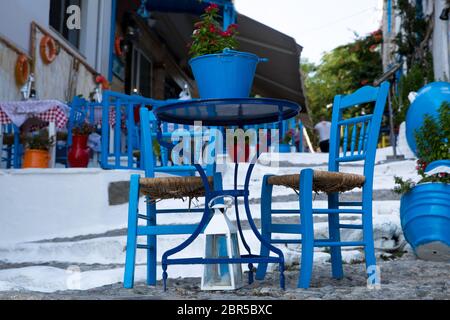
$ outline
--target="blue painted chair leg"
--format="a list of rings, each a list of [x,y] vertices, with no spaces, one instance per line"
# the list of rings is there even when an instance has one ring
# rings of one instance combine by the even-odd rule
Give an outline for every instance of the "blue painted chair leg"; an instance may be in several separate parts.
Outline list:
[[[261,197],[261,235],[266,241],[270,243],[271,239],[271,229],[270,231],[271,223],[272,197],[273,186],[267,183],[267,181],[270,176],[265,176],[263,179]],[[256,280],[263,280],[266,274],[268,265],[267,263],[259,263],[256,274]],[[266,247],[261,245],[260,256],[267,257],[270,255],[270,250]]]
[[[301,170],[300,179],[300,210],[301,216],[302,238],[301,266],[300,271],[300,275],[297,287],[306,289],[309,288],[313,269],[314,247],[314,226],[313,221],[312,198],[313,179],[314,171],[310,169]]]
[[[377,284],[376,281],[379,281],[379,274],[376,274],[377,270],[376,264],[376,260],[374,248],[373,231],[372,220],[372,216],[371,212],[366,212],[365,210],[363,218],[363,239],[365,243],[365,249],[366,271],[368,278],[368,284],[373,285]]]
[[[136,258],[137,240],[138,213],[139,191],[139,183],[140,175],[134,175],[131,177],[130,190],[129,212],[128,215],[128,228],[127,237],[126,258],[125,266],[124,283],[124,287],[129,289],[133,288],[134,283],[135,265]]]
[[[148,245],[147,254],[147,284],[150,286],[156,286],[157,266],[157,235],[147,235],[147,247]],[[147,226],[156,226],[156,204],[150,202],[150,199],[147,199],[147,218],[149,219],[147,222]]]
[[[330,248],[331,259],[332,269],[332,274],[333,278],[338,279],[343,279],[343,271],[342,258],[341,247],[335,246]],[[329,233],[330,239],[334,242],[340,242],[340,230],[339,226],[340,222],[339,215],[337,214],[329,214],[328,219],[329,229]],[[339,195],[335,193],[328,196],[328,209],[337,209],[338,207]]]

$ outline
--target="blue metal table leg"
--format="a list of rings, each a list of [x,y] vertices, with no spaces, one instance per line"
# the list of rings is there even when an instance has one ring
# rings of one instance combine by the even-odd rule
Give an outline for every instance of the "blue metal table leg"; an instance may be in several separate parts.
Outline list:
[[[168,276],[167,269],[168,264],[167,262],[169,257],[183,250],[193,242],[200,234],[204,229],[208,223],[211,218],[211,213],[207,205],[205,205],[204,213],[202,218],[196,229],[188,239],[178,246],[172,249],[165,252],[162,257],[163,278],[164,286],[164,290],[166,290],[166,284]],[[205,190],[205,204],[209,203],[210,199],[211,190],[209,184],[208,179],[204,170],[199,164],[194,164],[201,177],[204,184]]]
[[[163,290],[166,291],[167,291],[167,283],[168,275],[167,270],[168,266],[166,262],[165,264],[163,261],[162,265],[163,273],[162,277],[163,283]]]
[[[236,219],[237,225],[241,239],[246,250],[249,255],[252,255],[250,246],[248,244],[244,236],[240,219],[238,204],[238,196],[235,196],[235,207]],[[237,191],[238,187],[238,173],[239,163],[235,163],[234,182],[234,191]],[[252,284],[254,280],[253,273],[253,264],[249,263],[251,264],[248,264],[249,272],[249,284]]]
[[[279,259],[280,277],[280,286],[284,291],[285,287],[284,266],[284,256],[281,250],[277,248],[269,243],[262,237],[257,228],[252,217],[249,202],[249,193],[247,192],[244,197],[244,203],[248,221],[253,232],[262,245],[260,246],[264,246],[271,251],[278,255]],[[252,161],[248,169],[244,187],[244,190],[249,190],[250,179],[255,165],[256,163]]]
[[[247,218],[253,232],[262,245],[278,255],[280,275],[280,287],[285,290],[284,261],[284,256],[281,250],[273,246],[264,239],[259,232],[252,218],[249,203],[249,189],[250,179],[255,165],[252,161],[248,169],[245,181],[244,190],[244,201]],[[210,220],[212,215],[207,205],[206,204],[203,216],[198,226],[188,239],[178,246],[164,253],[162,258],[163,278],[164,290],[167,290],[167,283],[168,275],[167,271],[168,267],[168,261],[169,257],[183,250],[193,242],[200,234],[204,229]],[[210,203],[212,192],[205,172],[201,165],[196,164],[194,165],[199,173],[205,187],[205,203]],[[239,215],[237,197],[235,197],[236,201],[235,205],[237,221],[240,234],[243,242],[250,255],[251,255],[250,247],[246,241],[243,233]],[[253,283],[254,279],[253,274],[253,265],[250,261],[248,265],[249,269],[249,284]],[[236,165],[235,172],[235,191],[237,191],[237,176],[238,168]]]

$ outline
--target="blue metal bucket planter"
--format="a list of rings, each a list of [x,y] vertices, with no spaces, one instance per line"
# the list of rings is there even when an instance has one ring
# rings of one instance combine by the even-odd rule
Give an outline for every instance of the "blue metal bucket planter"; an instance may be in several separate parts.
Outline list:
[[[405,237],[414,250],[415,254],[420,258],[425,260],[444,261],[450,262],[450,185],[442,183],[428,183],[417,185],[409,192],[402,197],[400,211],[401,223]]]
[[[198,88],[201,99],[239,98],[249,98],[257,66],[259,62],[267,61],[266,59],[262,59],[255,55],[250,53],[241,52],[225,49],[223,53],[206,55],[201,56],[191,59],[189,63],[192,69]]]

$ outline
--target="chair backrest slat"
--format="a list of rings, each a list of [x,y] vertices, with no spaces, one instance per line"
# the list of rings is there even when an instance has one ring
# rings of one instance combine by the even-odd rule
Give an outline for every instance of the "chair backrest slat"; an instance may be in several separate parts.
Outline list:
[[[344,157],[346,156],[348,148],[348,125],[345,125],[344,128],[344,132],[343,149],[343,153]]]
[[[359,133],[358,148],[358,155],[360,155],[363,150],[363,145],[365,140],[364,138],[366,127],[366,122],[362,122],[361,128]]]
[[[366,86],[347,96],[336,96],[334,101],[330,143],[329,168],[330,171],[339,171],[339,163],[345,162],[364,161],[364,173],[369,182],[372,183],[374,161],[375,157],[382,117],[386,103],[389,90],[389,83],[385,82],[378,87]],[[351,108],[370,103],[375,103],[372,114],[358,116],[347,119],[343,118],[346,111]]]
[[[357,123],[353,124],[352,132],[351,145],[351,156],[353,156],[355,151],[356,135],[358,128]]]
[[[367,152],[367,149],[369,136],[371,124],[371,120],[367,122],[367,127],[366,131],[364,135],[364,149],[363,147],[364,152]]]
[[[139,149],[140,139],[137,133],[138,125],[135,121],[135,109],[140,106],[152,106],[158,101],[135,95],[128,95],[111,91],[104,91],[101,104],[92,103],[89,117],[96,122],[99,114],[97,111],[101,107],[102,140],[101,145],[102,149],[101,154],[101,166],[105,169],[134,169],[138,168],[136,160],[133,155],[134,150]],[[114,139],[110,142],[111,134],[111,129],[114,133]],[[126,163],[122,162],[126,157]],[[114,125],[111,124],[113,119]],[[122,129],[126,126],[126,130]]]
[[[171,127],[176,129],[172,131],[169,129],[170,132],[162,132],[164,138],[168,139],[174,131],[179,130],[176,134],[177,137],[185,137],[185,134],[192,138],[196,136],[202,136],[204,132],[204,128],[185,126],[181,125],[175,126],[164,124],[164,123],[158,128],[158,122],[152,111],[151,111],[146,108],[140,108],[141,128],[141,161],[147,177],[151,178],[155,176],[155,171],[164,172],[179,173],[185,171],[184,173],[195,174],[195,168],[189,164],[177,164],[175,163],[170,167],[162,160],[161,166],[157,166],[153,146],[159,128],[162,131],[162,129]],[[212,176],[215,171],[215,164],[209,161],[204,167],[207,175]],[[195,153],[195,159],[198,159],[202,151],[203,143],[201,145],[195,144],[196,149],[192,151]],[[170,149],[161,146],[161,157],[168,157]],[[210,128],[211,139],[215,139],[216,130],[215,126]],[[192,129],[184,133],[184,128]],[[207,153],[208,156],[214,157],[216,155]],[[166,155],[162,155],[164,151]]]

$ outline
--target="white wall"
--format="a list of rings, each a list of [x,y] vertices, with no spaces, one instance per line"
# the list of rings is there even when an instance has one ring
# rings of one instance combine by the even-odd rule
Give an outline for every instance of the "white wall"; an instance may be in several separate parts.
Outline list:
[[[82,5],[80,53],[85,57],[88,64],[104,75],[108,75],[109,65],[110,35],[111,13],[111,0],[83,0]],[[45,28],[49,29],[50,0],[0,0],[0,35],[4,36],[19,48],[26,52],[30,53],[30,45],[31,23],[34,21]],[[103,10],[101,14],[99,16],[99,10]],[[100,26],[98,22],[102,22]]]
[[[118,181],[129,181],[132,171],[105,171],[98,169],[29,169],[25,170],[0,170],[0,244],[19,243],[61,237],[71,237],[81,235],[102,233],[127,226],[127,205],[117,206],[109,206],[108,193],[108,187],[111,182]]]
[[[49,20],[50,0],[0,0],[0,34],[1,34],[10,40],[21,49],[26,52],[30,52],[30,25],[33,20],[43,26],[48,26]]]
[[[450,81],[450,22],[439,19],[440,14],[444,10],[445,6],[445,0],[436,0],[435,5],[435,23],[432,42],[432,46],[434,67],[435,79],[443,81]]]

